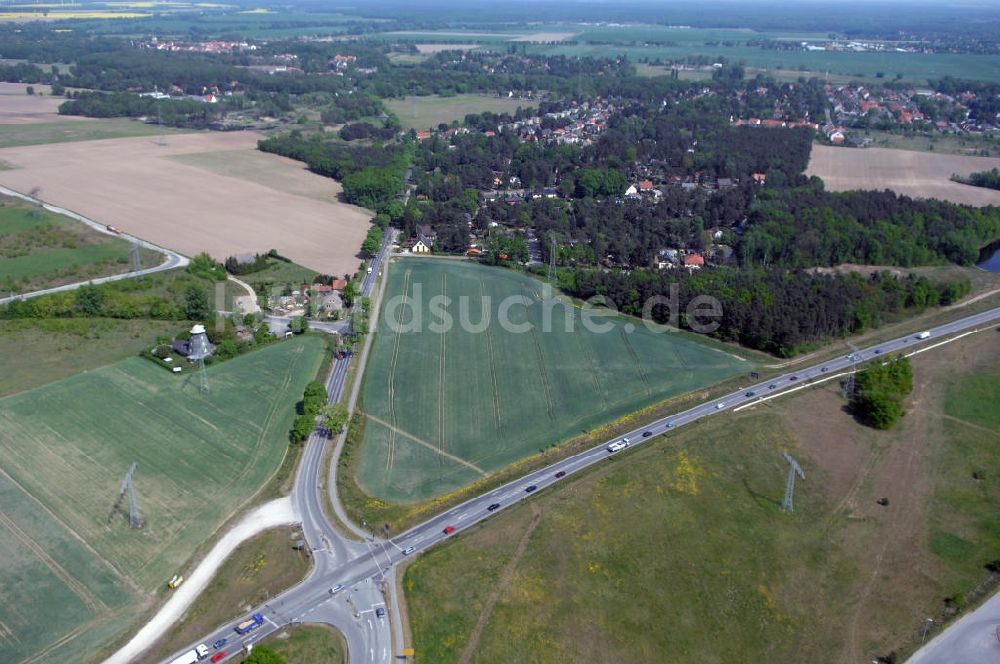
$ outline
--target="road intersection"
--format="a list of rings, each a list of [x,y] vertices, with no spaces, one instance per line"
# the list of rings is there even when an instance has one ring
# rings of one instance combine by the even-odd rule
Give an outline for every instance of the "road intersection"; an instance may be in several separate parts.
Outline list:
[[[316,564],[308,577],[302,582],[257,609],[268,618],[259,629],[235,640],[232,624],[221,626],[199,642],[210,644],[218,638],[230,638],[230,648],[255,643],[287,625],[310,622],[328,623],[340,629],[347,638],[351,664],[388,663],[403,643],[392,644],[388,621],[376,613],[386,594],[379,591],[397,563],[412,556],[581,471],[619,454],[608,451],[609,444],[627,437],[632,447],[646,444],[674,430],[710,416],[722,414],[808,382],[851,370],[862,363],[940,343],[956,335],[1000,323],[1000,307],[929,329],[923,333],[903,336],[766,380],[652,422],[625,434],[528,474],[449,509],[389,540],[366,537],[364,543],[346,539],[326,519],[321,508],[319,476],[329,432],[319,430],[308,442],[295,486],[295,502],[300,505],[305,536],[316,555]],[[328,384],[332,397],[340,398],[350,358],[336,361]],[[364,282],[363,295],[369,295],[389,249],[387,241]],[[345,588],[331,593],[338,584]]]

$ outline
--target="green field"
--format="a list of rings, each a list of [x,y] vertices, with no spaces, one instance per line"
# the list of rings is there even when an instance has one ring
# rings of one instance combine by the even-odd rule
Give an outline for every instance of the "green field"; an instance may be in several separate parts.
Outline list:
[[[783,51],[762,49],[743,45],[736,46],[708,45],[692,43],[669,46],[652,46],[624,44],[579,44],[528,47],[528,51],[551,55],[615,57],[626,53],[632,61],[665,59],[683,62],[689,56],[725,57],[732,62],[741,62],[751,67],[790,70],[802,69],[810,71],[861,77],[874,77],[879,71],[891,80],[898,72],[906,80],[920,83],[945,76],[990,81],[1000,81],[1000,67],[996,56],[968,54],[918,54],[889,52],[873,53]]]
[[[654,333],[623,318],[601,321],[613,328],[603,335],[583,328],[578,312],[561,301],[551,301],[551,330],[547,332],[540,294],[542,283],[516,272],[464,262],[405,258],[391,266],[386,298],[365,379],[362,401],[367,418],[357,481],[371,496],[395,502],[413,502],[446,493],[530,455],[640,408],[753,369],[751,363],[687,335]],[[402,314],[407,322],[406,308],[395,312],[391,303],[404,295],[414,298],[418,288],[422,295],[423,332],[395,334],[388,317]],[[431,330],[430,299],[441,293],[453,299],[454,327],[443,335]],[[531,323],[531,332],[504,331],[497,323],[502,301],[509,296],[524,296],[531,306],[515,305],[508,312],[513,324]],[[464,332],[459,323],[463,298],[468,298],[467,320],[476,324],[487,307],[491,322],[484,333]],[[571,332],[565,330],[566,311],[572,310],[576,322]]]
[[[163,134],[181,133],[181,130],[155,126],[124,118],[69,120],[29,124],[0,125],[0,148],[55,143],[144,136],[154,137]]]
[[[0,643],[0,661],[18,661],[30,653],[48,652],[42,661],[81,661],[94,644],[119,632],[135,614],[123,615],[121,607],[136,608],[120,588],[130,587],[145,600],[188,560],[193,551],[265,483],[278,467],[287,448],[287,433],[304,385],[315,376],[324,347],[321,339],[305,336],[271,346],[209,368],[210,394],[200,394],[196,380],[178,377],[139,357],[0,399],[0,479],[13,499],[4,501],[4,513],[16,523],[0,529],[0,550],[18,549],[25,563],[0,569],[0,584],[7,600],[0,604],[0,622],[5,628]],[[123,515],[114,511],[121,478],[132,462],[139,463],[135,478],[138,503],[146,526],[141,530],[130,530]],[[28,568],[41,570],[42,565],[56,576],[51,593],[40,593]],[[73,630],[89,619],[99,626],[93,631]],[[57,533],[68,545],[52,545],[56,538]],[[69,592],[79,598],[78,603],[65,599]]]
[[[99,233],[81,223],[12,197],[0,196],[0,293],[26,292],[129,271],[131,267],[128,241]],[[164,261],[164,256],[158,252],[142,249],[140,255],[145,265],[155,265]]]
[[[264,643],[282,656],[290,664],[347,664],[347,647],[345,641],[338,631],[326,626],[303,626],[288,630],[284,630],[277,635],[267,638]]]
[[[952,614],[943,600],[951,596],[961,606],[990,575],[983,567],[1000,549],[994,514],[1000,506],[1000,420],[995,405],[1000,396],[1000,374],[994,366],[1000,338],[992,329],[914,360],[915,391],[901,426],[883,433],[860,426],[845,411],[835,383],[752,410],[704,421],[644,448],[629,452],[420,556],[405,573],[404,584],[418,662],[453,664],[465,652],[471,664],[544,661],[602,662],[797,662],[870,661],[895,651],[900,662],[920,644],[922,626],[933,616],[936,630]],[[794,513],[779,511],[787,468],[780,456],[787,450],[805,467],[806,479],[796,485]],[[469,644],[478,622],[483,627],[479,641]]]
[[[275,287],[282,288],[287,286],[293,290],[298,290],[303,283],[311,283],[318,273],[314,270],[299,265],[295,263],[274,259],[269,259],[269,268],[260,271],[239,276],[238,278],[254,288],[259,294],[266,292]]]
[[[467,114],[488,112],[499,113],[507,112],[512,114],[518,107],[527,108],[536,108],[538,103],[519,99],[513,99],[473,94],[460,94],[452,97],[432,96],[421,96],[387,99],[385,103],[389,110],[398,117],[403,128],[422,130],[435,128],[442,123],[449,124],[453,121],[462,121]]]
[[[0,320],[0,355],[3,359],[3,370],[0,374],[0,397],[31,389],[80,373],[90,371],[138,354],[154,344],[157,336],[166,335],[172,337],[179,332],[190,329],[190,323],[185,321],[124,320],[100,318],[50,318],[35,319]]]

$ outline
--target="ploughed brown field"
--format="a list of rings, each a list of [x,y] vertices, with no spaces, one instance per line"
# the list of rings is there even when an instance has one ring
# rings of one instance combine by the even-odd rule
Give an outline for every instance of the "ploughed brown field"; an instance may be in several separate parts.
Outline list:
[[[58,116],[58,106],[67,98],[49,96],[50,90],[49,85],[35,84],[31,86],[36,91],[35,95],[26,95],[27,84],[0,82],[0,125],[48,122],[63,120],[72,120],[83,119],[70,116]]]
[[[39,198],[188,255],[206,251],[219,260],[231,255],[275,249],[295,262],[323,273],[344,274],[358,269],[358,252],[372,216],[368,210],[339,202],[340,185],[335,181],[310,173],[299,162],[255,150],[260,135],[252,132],[174,134],[160,138],[150,136],[40,145],[0,149],[0,159],[10,170],[0,170],[0,184],[24,193],[37,189]]]
[[[964,156],[882,148],[850,148],[814,145],[806,174],[821,177],[829,191],[888,189],[910,197],[935,198],[977,206],[1000,205],[1000,191],[961,184],[950,180],[952,173],[966,176],[973,172],[1000,168],[1000,158]]]

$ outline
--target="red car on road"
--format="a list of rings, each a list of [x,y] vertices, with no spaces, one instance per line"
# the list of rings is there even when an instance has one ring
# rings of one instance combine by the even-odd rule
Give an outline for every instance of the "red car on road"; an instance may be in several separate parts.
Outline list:
[[[450,534],[454,532],[455,530],[454,526],[448,525],[450,526],[445,527],[443,531],[445,535],[446,534]]]
[[[226,651],[220,651],[216,653],[211,657],[211,662],[215,663],[221,661],[226,655]]]

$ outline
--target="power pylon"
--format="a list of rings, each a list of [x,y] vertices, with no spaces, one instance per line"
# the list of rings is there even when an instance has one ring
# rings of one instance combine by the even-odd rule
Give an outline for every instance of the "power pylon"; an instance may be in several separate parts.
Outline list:
[[[133,242],[130,247],[129,252],[131,260],[133,272],[139,272],[142,268],[141,263],[140,246],[138,242]]]
[[[854,394],[855,386],[855,375],[858,370],[858,366],[860,362],[860,350],[854,345],[849,342],[846,342],[851,351],[847,358],[852,361],[852,368],[847,378],[844,382],[844,397],[849,398]]]
[[[785,512],[793,512],[793,497],[796,474],[804,481],[805,475],[801,468],[794,458],[787,453],[783,453],[784,458],[790,465],[789,471],[787,479],[785,493],[781,508]]]
[[[204,358],[199,360],[200,388],[201,393],[206,394],[209,392],[209,387],[206,368]]]
[[[133,475],[137,468],[137,463],[133,462],[122,481],[119,495],[116,507],[120,505],[126,493],[128,493],[130,506],[129,513],[129,525],[131,528],[138,529],[142,528],[144,524],[143,520],[139,512],[133,480]]]

